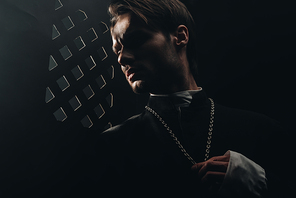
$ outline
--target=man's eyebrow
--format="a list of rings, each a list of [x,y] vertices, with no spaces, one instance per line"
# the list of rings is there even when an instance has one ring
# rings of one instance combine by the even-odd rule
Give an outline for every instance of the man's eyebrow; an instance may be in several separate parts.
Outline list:
[[[148,32],[144,31],[146,30],[141,29],[138,29],[134,30],[127,32],[123,35],[123,40],[129,39],[135,37],[133,36],[142,35],[148,35]]]
[[[120,43],[120,42],[131,38],[137,35],[140,35],[149,34],[143,30],[139,29],[135,29],[137,30],[133,30],[125,32],[122,36],[122,37],[121,39],[119,35],[115,40],[116,40],[116,42]]]

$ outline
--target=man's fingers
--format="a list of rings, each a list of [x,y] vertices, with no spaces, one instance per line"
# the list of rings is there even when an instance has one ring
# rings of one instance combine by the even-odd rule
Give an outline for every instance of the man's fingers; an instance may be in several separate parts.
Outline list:
[[[226,173],[228,165],[228,162],[220,161],[215,161],[207,160],[209,161],[198,163],[196,164],[191,167],[191,170],[197,172],[199,177],[201,178],[209,171],[221,172]]]
[[[207,172],[212,171],[226,173],[228,165],[228,162],[218,161],[206,161],[200,169],[198,173],[198,174],[200,178],[204,177],[204,176]]]
[[[228,164],[230,157],[230,155],[225,155],[223,156],[219,156],[213,157],[208,160],[205,162],[201,162],[196,164],[191,167],[191,170],[195,171],[199,171],[206,163],[206,166],[208,162],[215,161],[227,162]]]
[[[220,161],[229,162],[230,158],[230,155],[225,155],[221,156],[216,156],[209,159],[208,161]]]
[[[212,190],[210,191],[215,191],[219,189],[225,177],[229,162],[230,158],[230,155],[226,155],[222,156],[219,156],[213,157],[208,160],[207,161],[198,163],[192,166],[191,169],[192,171],[196,172],[201,180],[201,183],[204,184],[205,188]]]

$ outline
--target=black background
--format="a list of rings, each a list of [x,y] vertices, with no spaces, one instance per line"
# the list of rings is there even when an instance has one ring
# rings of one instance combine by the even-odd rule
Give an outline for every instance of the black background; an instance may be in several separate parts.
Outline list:
[[[94,135],[103,131],[108,122],[116,125],[131,116],[142,111],[147,99],[147,95],[140,96],[132,93],[123,76],[112,52],[109,32],[99,34],[99,39],[80,53],[73,52],[73,58],[63,62],[52,73],[48,69],[49,56],[54,53],[66,43],[70,46],[71,40],[88,28],[101,21],[108,22],[107,7],[109,1],[73,0],[62,0],[63,7],[55,12],[55,0],[40,1],[36,0],[0,0],[0,7],[0,161],[0,196],[5,197],[75,197],[86,194],[87,182],[82,180],[80,174],[87,166],[82,159],[92,141]],[[295,23],[294,10],[291,2],[260,0],[239,1],[229,0],[224,1],[214,0],[184,0],[196,21],[198,28],[199,85],[218,103],[226,106],[260,112],[281,122],[289,128],[294,128],[295,112],[294,76],[295,58]],[[86,73],[85,77],[77,84],[73,83],[67,92],[57,93],[57,97],[47,105],[44,100],[46,87],[53,86],[60,75],[65,74],[88,54],[100,48],[104,46],[109,56],[101,65],[91,72]],[[100,74],[105,74],[107,86],[97,92],[95,99],[82,101],[83,107],[78,111],[70,114],[64,122],[57,122],[52,113],[61,105],[66,106],[68,100]],[[62,18],[72,15],[78,8],[88,13],[89,19],[69,32],[61,30],[61,37],[53,41],[51,37],[52,25],[59,23]],[[94,120],[94,126],[89,129],[83,127],[80,121],[86,114],[94,114],[93,109],[99,102],[104,106],[106,113],[102,119]],[[104,98],[112,91],[114,97],[114,107],[109,108]],[[110,65],[115,66],[115,78],[111,79],[106,72]]]

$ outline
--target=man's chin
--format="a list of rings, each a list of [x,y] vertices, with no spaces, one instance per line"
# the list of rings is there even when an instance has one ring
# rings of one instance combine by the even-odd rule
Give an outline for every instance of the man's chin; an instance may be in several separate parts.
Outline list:
[[[145,93],[149,92],[149,91],[145,85],[146,83],[143,81],[137,80],[139,81],[137,81],[130,83],[130,85],[134,93],[139,94]]]

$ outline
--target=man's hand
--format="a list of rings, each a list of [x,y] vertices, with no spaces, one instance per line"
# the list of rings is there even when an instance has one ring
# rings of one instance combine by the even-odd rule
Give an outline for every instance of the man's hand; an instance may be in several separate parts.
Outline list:
[[[226,174],[227,169],[230,157],[230,155],[223,155],[225,156],[221,156],[213,157],[207,161],[198,163],[192,166],[191,169],[192,171],[196,172],[201,182],[205,187],[207,189],[211,191],[218,191],[221,186],[222,183]]]

